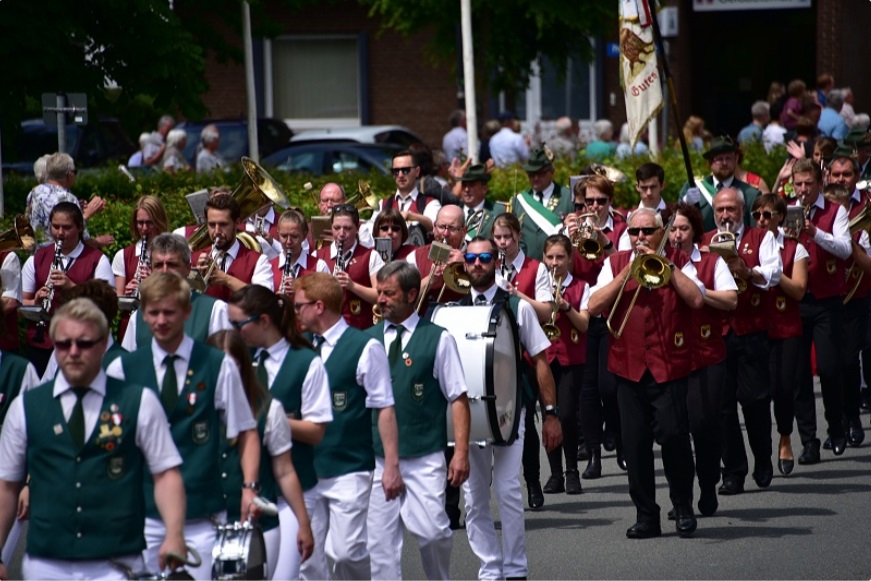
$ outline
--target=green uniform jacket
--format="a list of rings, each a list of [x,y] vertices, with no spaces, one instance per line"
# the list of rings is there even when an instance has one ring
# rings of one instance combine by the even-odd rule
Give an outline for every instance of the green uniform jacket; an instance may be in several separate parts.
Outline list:
[[[521,221],[521,247],[527,256],[542,261],[543,253],[543,246],[548,234],[541,229],[532,218],[527,215],[524,209],[520,204],[516,195],[512,200],[512,211]],[[560,196],[552,212],[561,222],[564,217],[574,211],[574,200],[570,189],[554,182],[554,196]],[[528,189],[523,193],[532,194],[532,189]]]

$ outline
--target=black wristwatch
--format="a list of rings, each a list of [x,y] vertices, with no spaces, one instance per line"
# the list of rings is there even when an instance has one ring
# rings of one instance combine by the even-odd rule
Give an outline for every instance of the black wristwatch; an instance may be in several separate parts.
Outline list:
[[[555,406],[551,405],[548,405],[544,406],[544,416],[553,415],[551,416],[558,417],[558,408]]]
[[[258,480],[251,482],[243,483],[241,489],[250,489],[257,493],[261,492],[261,486]]]

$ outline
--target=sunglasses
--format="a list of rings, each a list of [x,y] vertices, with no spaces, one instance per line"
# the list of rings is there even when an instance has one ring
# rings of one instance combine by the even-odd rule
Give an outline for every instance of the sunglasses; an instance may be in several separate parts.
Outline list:
[[[259,319],[262,315],[253,315],[241,321],[230,321],[231,326],[238,330],[245,326],[247,324],[255,321]]]
[[[401,232],[402,230],[401,226],[395,225],[389,225],[385,224],[380,226],[379,229],[382,232]]]
[[[467,253],[464,255],[464,259],[467,264],[474,264],[478,259],[483,264],[488,264],[494,259],[494,254],[487,252],[475,254],[476,253]]]
[[[409,166],[407,167],[392,168],[392,174],[395,176],[401,175],[399,174],[408,175],[412,170],[416,166]]]
[[[627,229],[630,236],[637,236],[643,232],[647,236],[651,236],[661,229],[658,227],[632,227]]]
[[[357,208],[352,204],[339,204],[331,207],[331,214],[335,214],[337,212],[341,211],[351,213],[356,215],[358,212]]]
[[[771,220],[774,215],[778,215],[780,213],[776,211],[769,211],[755,211],[750,214],[754,220],[758,221],[763,216],[766,220]]]
[[[578,212],[583,211],[586,207],[587,206],[583,203],[579,202],[575,202],[574,204],[574,208],[576,212]]]
[[[55,349],[59,351],[69,351],[75,344],[81,351],[89,350],[102,341],[102,339],[95,340],[79,339],[68,339],[66,340],[56,340],[54,343]]]
[[[609,202],[609,198],[605,197],[599,197],[595,198],[586,198],[585,201],[587,205],[593,205],[594,203],[603,206]]]

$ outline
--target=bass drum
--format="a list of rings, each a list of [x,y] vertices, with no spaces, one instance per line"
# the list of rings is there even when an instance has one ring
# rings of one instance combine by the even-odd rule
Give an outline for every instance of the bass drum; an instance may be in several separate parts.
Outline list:
[[[515,333],[516,325],[512,311],[504,304],[467,306],[449,304],[436,306],[431,317],[432,322],[445,328],[454,338],[457,344],[466,380],[471,415],[470,442],[480,445],[489,444],[506,446],[512,444],[517,437],[520,414],[521,396],[519,344]],[[452,417],[449,408],[447,416],[449,442],[453,442],[453,430]]]
[[[255,525],[248,522],[236,522],[224,524],[216,524],[217,536],[213,551],[212,579],[237,580],[261,580],[266,578],[266,551],[263,533],[259,525]]]

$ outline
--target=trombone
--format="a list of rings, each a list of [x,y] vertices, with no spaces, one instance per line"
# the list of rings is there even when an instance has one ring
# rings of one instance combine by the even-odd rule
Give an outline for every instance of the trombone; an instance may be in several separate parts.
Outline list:
[[[650,290],[663,287],[669,283],[672,273],[668,262],[661,255],[668,241],[670,232],[673,226],[676,214],[673,214],[666,227],[658,248],[654,254],[640,254],[635,257],[630,268],[630,272],[624,280],[606,321],[607,328],[615,339],[620,339],[642,288]],[[622,297],[625,287],[631,277],[638,285],[619,328],[615,331],[612,325],[612,320]]]
[[[562,295],[562,286],[564,279],[562,276],[557,278],[556,273],[556,265],[553,265],[551,273],[551,279],[553,282],[553,295],[552,310],[550,318],[548,322],[542,325],[542,329],[549,340],[553,341],[557,339],[561,336],[561,331],[555,322],[557,312]]]

